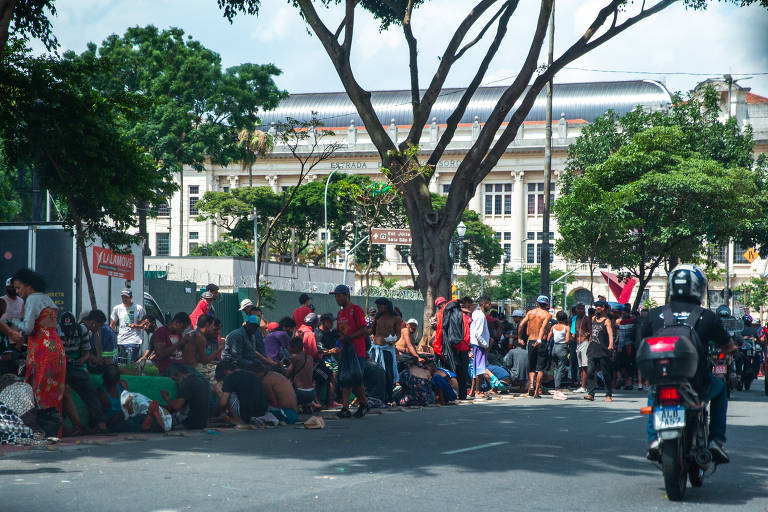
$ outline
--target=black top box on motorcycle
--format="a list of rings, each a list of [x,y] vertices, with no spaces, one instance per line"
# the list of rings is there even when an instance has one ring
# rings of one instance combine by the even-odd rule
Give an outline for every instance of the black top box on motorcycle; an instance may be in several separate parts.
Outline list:
[[[638,367],[644,377],[652,383],[662,380],[671,379],[691,379],[696,375],[699,357],[695,343],[689,338],[685,336],[656,336],[645,338],[641,343],[638,349],[637,358]]]

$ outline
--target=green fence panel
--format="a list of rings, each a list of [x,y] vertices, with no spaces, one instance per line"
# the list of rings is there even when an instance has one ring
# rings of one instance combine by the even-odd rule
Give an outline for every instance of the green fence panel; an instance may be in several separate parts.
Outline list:
[[[213,304],[216,312],[216,316],[222,320],[222,336],[226,336],[231,331],[240,327],[243,321],[243,315],[238,311],[240,299],[238,294],[234,293],[222,293],[220,292],[217,299]]]
[[[155,300],[163,313],[169,313],[171,317],[179,312],[184,312],[191,313],[194,309],[199,299],[199,294],[196,283],[185,281],[171,281],[163,279],[145,279],[145,289]]]

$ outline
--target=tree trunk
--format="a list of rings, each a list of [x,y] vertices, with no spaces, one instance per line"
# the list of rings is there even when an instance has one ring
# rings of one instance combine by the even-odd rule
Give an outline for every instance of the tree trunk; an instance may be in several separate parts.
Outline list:
[[[9,35],[9,28],[16,0],[0,0],[0,58],[2,58],[4,49]]]
[[[81,262],[88,290],[89,298],[92,310],[98,309],[92,277],[89,266],[85,241],[85,237],[82,229],[82,225],[78,219],[75,227],[76,233],[77,252],[80,254]]]
[[[249,187],[253,187],[253,177],[252,166],[252,162],[250,162],[248,163],[249,181]]]

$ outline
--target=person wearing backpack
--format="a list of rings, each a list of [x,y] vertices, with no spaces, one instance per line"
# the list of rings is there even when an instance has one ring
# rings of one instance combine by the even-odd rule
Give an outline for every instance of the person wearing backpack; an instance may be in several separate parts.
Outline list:
[[[736,347],[714,312],[701,306],[707,291],[707,281],[702,271],[693,264],[680,264],[671,271],[668,277],[667,305],[651,309],[646,318],[641,320],[635,334],[638,340],[667,333],[672,334],[670,330],[688,330],[683,334],[690,337],[697,347],[699,358],[699,366],[696,374],[691,383],[698,393],[710,401],[710,431],[709,449],[715,461],[719,464],[730,462],[725,449],[726,436],[727,396],[725,384],[714,377],[707,359],[707,344],[711,342],[719,346],[721,351],[727,354],[735,351]],[[651,460],[658,460],[660,455],[658,436],[654,428],[653,415],[649,415],[647,430],[649,446],[647,457]],[[666,325],[664,317],[667,311],[675,317],[675,325]],[[653,396],[649,393],[649,406]]]

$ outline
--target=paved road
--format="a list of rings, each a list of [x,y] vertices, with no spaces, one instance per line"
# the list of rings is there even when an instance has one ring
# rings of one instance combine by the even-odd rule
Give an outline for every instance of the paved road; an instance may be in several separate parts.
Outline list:
[[[328,421],[328,429],[311,431],[290,427],[260,431],[225,431],[216,435],[197,433],[184,437],[161,437],[148,440],[64,448],[58,452],[36,451],[7,454],[0,459],[0,508],[4,511],[183,511],[290,510],[439,511],[522,508],[539,511],[762,511],[768,510],[768,400],[762,393],[762,380],[757,389],[737,395],[730,407],[728,437],[732,463],[721,467],[702,489],[688,489],[687,503],[675,504],[666,501],[660,472],[644,460],[644,419],[637,412],[643,401],[637,392],[619,393],[612,404],[571,399],[565,401],[518,399],[372,415],[361,420]]]

